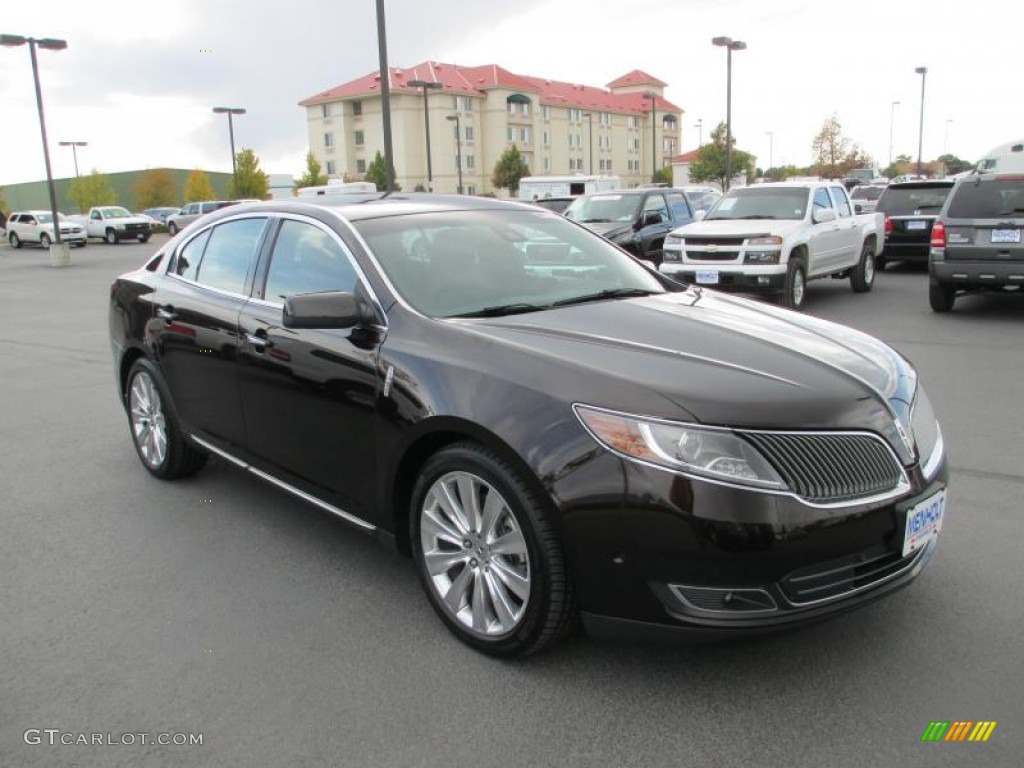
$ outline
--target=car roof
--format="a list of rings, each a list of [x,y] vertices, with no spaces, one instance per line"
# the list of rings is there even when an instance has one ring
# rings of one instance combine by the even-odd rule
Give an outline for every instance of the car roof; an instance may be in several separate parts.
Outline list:
[[[916,180],[891,183],[886,187],[890,189],[917,188],[924,188],[942,186],[952,186],[956,181],[952,179],[944,178],[940,179]]]

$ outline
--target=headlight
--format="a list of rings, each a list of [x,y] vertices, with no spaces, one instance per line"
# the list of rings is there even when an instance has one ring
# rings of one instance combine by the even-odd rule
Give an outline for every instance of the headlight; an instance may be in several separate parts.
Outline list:
[[[780,260],[780,251],[753,252],[747,251],[744,256],[744,264],[778,264]]]
[[[747,239],[747,245],[781,245],[783,241],[783,238],[778,236],[764,236]]]
[[[750,444],[729,430],[721,428],[699,427],[689,424],[653,420],[576,405],[576,414],[590,434],[606,448],[626,457],[686,473],[746,486],[784,490],[787,486],[766,459]]]
[[[681,248],[684,241],[682,236],[668,234],[664,241],[664,247],[669,248]]]

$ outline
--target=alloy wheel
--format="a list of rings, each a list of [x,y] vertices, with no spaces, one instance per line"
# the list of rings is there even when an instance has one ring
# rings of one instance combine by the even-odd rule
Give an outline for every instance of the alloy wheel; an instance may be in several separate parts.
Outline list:
[[[167,426],[160,395],[150,375],[144,371],[140,371],[134,378],[131,385],[129,399],[130,416],[133,436],[142,459],[152,469],[158,468],[166,461],[168,440]]]

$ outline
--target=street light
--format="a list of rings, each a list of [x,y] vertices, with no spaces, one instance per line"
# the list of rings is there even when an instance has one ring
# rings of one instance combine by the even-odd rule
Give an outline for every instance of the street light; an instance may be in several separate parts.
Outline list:
[[[651,100],[652,147],[651,153],[652,155],[652,183],[657,182],[656,143],[656,112],[657,94],[652,91],[646,91],[643,95]]]
[[[917,175],[923,175],[922,170],[923,127],[924,119],[924,108],[925,86],[927,67],[916,67],[914,72],[921,75],[921,95],[920,112],[919,135],[919,147],[917,165]]]
[[[238,196],[237,166],[236,165],[235,146],[233,132],[233,115],[242,115],[246,113],[246,109],[234,107],[214,107],[212,111],[217,114],[228,114],[228,119],[233,173],[234,191],[235,195]]]
[[[48,148],[43,102],[37,64],[36,47],[57,51],[67,49],[67,44],[66,40],[46,38],[42,39],[6,34],[0,34],[0,46],[15,47],[28,43],[32,68],[43,149],[48,189],[54,226],[54,244],[58,246],[62,244],[59,222],[59,216]],[[66,246],[56,250],[66,252]]]
[[[943,153],[944,155],[948,153],[948,142],[949,126],[954,120],[950,118],[945,120],[945,132],[943,148]]]
[[[773,161],[773,141],[774,135],[773,131],[767,131],[766,134],[769,138],[770,143],[769,158],[769,164],[768,166],[769,170],[774,168]]]
[[[589,153],[589,174],[593,176],[593,158],[592,113],[586,112],[580,116],[588,118],[588,131]]]
[[[455,129],[457,149],[458,183],[458,194],[463,195],[462,163],[461,158],[461,138],[460,119],[458,114],[445,116],[447,120],[455,122]]]
[[[79,170],[77,160],[77,153],[76,148],[87,146],[89,142],[81,141],[59,141],[59,146],[69,146],[72,148],[74,161],[75,172],[75,176],[79,178]]]
[[[889,154],[889,166],[892,167],[893,157],[893,139],[894,121],[895,107],[902,103],[899,101],[892,101],[891,104],[890,131]]]
[[[694,127],[698,128],[698,148],[702,147],[702,118],[697,121]]]
[[[427,191],[432,193],[432,173],[430,139],[428,91],[443,88],[443,83],[436,81],[412,80],[407,83],[408,87],[421,88],[423,92],[424,118],[426,145],[427,178],[428,184]]]
[[[731,60],[733,50],[743,50],[747,47],[745,42],[736,40],[726,36],[720,36],[712,39],[712,44],[716,46],[725,47],[727,51],[727,89],[726,152],[724,191],[728,191],[731,184],[732,173],[731,164],[732,144],[731,137]]]

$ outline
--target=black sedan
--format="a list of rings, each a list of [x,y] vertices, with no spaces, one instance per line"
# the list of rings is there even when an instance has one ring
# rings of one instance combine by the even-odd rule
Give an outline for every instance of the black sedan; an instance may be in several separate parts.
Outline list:
[[[389,541],[413,559],[427,596],[443,622],[463,641],[489,654],[509,656],[535,652],[560,638],[580,616],[590,631],[659,632],[732,636],[813,621],[893,592],[917,576],[934,550],[944,514],[946,469],[942,434],[913,366],[885,345],[852,329],[668,280],[579,224],[529,205],[464,196],[349,197],[239,205],[207,216],[168,242],[147,264],[112,284],[109,321],[119,390],[141,464],[153,475],[169,480],[196,473],[212,454]]]

